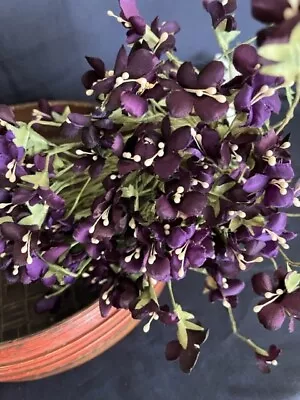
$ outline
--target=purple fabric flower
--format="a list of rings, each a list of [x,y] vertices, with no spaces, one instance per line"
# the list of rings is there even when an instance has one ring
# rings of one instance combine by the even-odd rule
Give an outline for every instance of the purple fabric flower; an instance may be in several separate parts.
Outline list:
[[[168,343],[166,347],[165,354],[167,361],[173,361],[179,359],[180,369],[185,373],[190,373],[197,361],[200,353],[201,346],[207,339],[209,332],[208,330],[198,331],[194,331],[187,329],[188,339],[188,344],[186,349],[182,348],[178,340],[174,340]]]
[[[218,89],[223,82],[224,74],[224,65],[218,61],[213,61],[208,64],[197,74],[192,64],[188,62],[182,64],[177,73],[177,83],[170,81],[163,81],[161,86],[170,87],[170,93],[167,98],[167,106],[172,117],[182,118],[188,115],[194,109],[197,115],[205,122],[211,122],[222,118],[226,113],[228,109],[228,105],[226,97],[218,93]]]
[[[130,44],[137,42],[141,38],[142,38],[145,32],[146,27],[146,23],[144,19],[140,14],[137,8],[135,0],[119,0],[119,4],[121,9],[120,17],[124,19],[124,27],[129,28],[127,32],[127,43]]]
[[[161,306],[158,305],[154,300],[150,300],[148,304],[141,308],[135,309],[137,308],[135,308],[138,303],[138,302],[132,305],[131,312],[133,318],[136,319],[144,319],[149,317],[153,317],[153,315],[157,315],[158,319],[163,323],[167,325],[172,325],[177,324],[178,320],[179,320],[177,315],[176,314],[176,313],[170,311],[169,307],[167,305]]]
[[[259,368],[261,372],[266,373],[270,373],[271,371],[270,366],[277,366],[278,364],[277,359],[281,352],[281,349],[280,349],[274,345],[271,345],[268,350],[268,356],[263,355],[256,352],[255,354],[258,368]]]
[[[10,124],[15,125],[16,123],[15,116],[12,108],[6,105],[2,104],[0,104],[0,120],[1,120]]]
[[[247,125],[255,127],[260,127],[271,118],[272,113],[279,113],[281,106],[281,102],[278,94],[274,88],[279,82],[276,78],[263,75],[257,73],[252,77],[248,78],[248,79],[236,96],[234,101],[235,107],[238,112],[246,112],[248,116]]]
[[[266,1],[260,0],[252,0],[252,12],[254,17],[261,22],[270,24],[273,23],[277,24],[291,18],[299,13],[300,13],[300,6],[296,9],[290,5],[290,3],[286,0],[270,0]]]
[[[300,290],[298,289],[290,293],[286,292],[285,281],[287,273],[282,267],[274,272],[273,277],[264,272],[256,274],[252,277],[252,285],[256,294],[263,296],[265,299],[258,303],[254,310],[257,314],[260,322],[266,329],[273,330],[277,330],[281,328],[286,317],[300,318]]]
[[[94,81],[88,90],[89,95],[93,94],[98,98],[102,96],[108,96],[106,107],[107,112],[111,112],[121,107],[131,115],[138,117],[142,116],[148,109],[147,104],[144,94],[147,90],[152,88],[159,59],[149,50],[142,48],[137,49],[133,48],[129,55],[127,55],[125,48],[121,47],[116,59],[114,70],[108,73],[103,77]]]
[[[222,21],[226,20],[226,31],[230,32],[231,31],[236,29],[236,22],[232,14],[236,9],[236,0],[228,0],[224,6],[221,1],[217,0],[203,0],[204,7],[211,17],[213,26],[215,30]]]
[[[209,292],[209,299],[212,303],[217,300],[222,301],[226,300],[230,303],[231,307],[236,307],[237,303],[237,296],[243,291],[245,287],[245,283],[238,279],[232,279],[224,277],[215,264],[208,269],[210,274],[206,279],[206,288]]]
[[[287,42],[293,29],[300,22],[300,7],[291,5],[287,0],[271,0],[267,1],[259,0],[252,0],[252,13],[254,17],[261,22],[273,25],[258,32],[258,45],[262,45],[263,43],[282,42]]]
[[[17,147],[13,141],[14,135],[11,131],[7,131],[2,135],[0,135],[0,175],[10,183],[15,183],[18,177],[20,177],[27,174],[22,164],[22,161],[25,154],[25,149],[22,147]]]
[[[294,176],[294,172],[290,163],[282,163],[272,166],[266,167],[264,174],[257,173],[247,179],[243,187],[244,191],[248,193],[256,193],[257,196],[264,192],[264,204],[268,207],[276,207],[280,208],[292,206],[294,198],[294,190],[290,188],[288,183]]]

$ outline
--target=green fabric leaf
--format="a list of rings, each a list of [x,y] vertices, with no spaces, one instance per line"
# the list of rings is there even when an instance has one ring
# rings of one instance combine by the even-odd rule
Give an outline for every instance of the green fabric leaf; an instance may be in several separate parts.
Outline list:
[[[209,203],[211,207],[212,207],[214,211],[215,217],[219,217],[218,216],[220,212],[220,202],[219,197],[211,196],[209,196]]]
[[[13,141],[17,147],[24,147],[26,150],[27,148],[27,144],[29,137],[30,131],[28,127],[27,128],[27,124],[20,122],[19,125],[19,127],[10,127],[15,137],[13,140]]]
[[[135,197],[136,195],[136,191],[135,187],[131,184],[127,187],[123,187],[122,190],[122,197],[127,198]]]
[[[219,186],[217,185],[214,186],[211,192],[217,196],[221,196],[223,195],[232,188],[236,185],[236,182],[230,182],[223,184]]]
[[[204,329],[203,327],[199,326],[199,325],[189,321],[186,321],[184,322],[186,329],[197,331],[203,331]]]
[[[229,49],[231,43],[239,36],[241,32],[236,30],[235,31],[227,32],[226,29],[227,21],[226,19],[220,23],[215,30],[216,37],[219,45],[221,49],[222,49],[224,53],[227,53]]]
[[[72,112],[71,111],[69,106],[66,106],[63,113],[64,114],[60,114],[54,111],[52,111],[51,115],[54,121],[60,123],[64,123],[67,119],[68,115]]]
[[[285,88],[286,92],[286,97],[290,108],[291,107],[293,102],[295,91],[291,88],[293,87],[288,86]]]
[[[57,171],[63,168],[65,164],[61,158],[57,155],[54,156],[53,166],[55,171]]]
[[[36,225],[40,227],[41,227],[44,221],[48,211],[49,206],[41,204],[37,204],[33,206],[28,205],[28,208],[31,214],[31,215],[25,217],[20,220],[19,223],[21,225]]]
[[[11,126],[9,128],[13,133],[15,137],[13,141],[17,147],[22,147],[26,150],[26,154],[30,156],[40,152],[49,148],[47,140],[42,136],[36,132],[25,123],[23,122],[18,122],[19,127]]]
[[[300,273],[296,272],[297,271],[293,271],[289,273],[288,273],[285,279],[285,286],[287,290],[288,293],[292,293],[293,292],[299,287],[300,283]]]
[[[3,216],[5,217],[1,217],[0,220],[0,225],[6,222],[13,222],[13,221],[12,217],[8,216]]]
[[[268,44],[262,47],[258,50],[258,54],[263,57],[271,61],[277,62],[276,64],[264,66],[261,70],[262,73],[274,76],[280,76],[284,77],[287,83],[294,82],[299,78],[300,72],[300,23],[298,23],[292,32],[289,43]]]
[[[182,318],[179,318],[185,321],[194,319],[195,317],[194,315],[186,311],[181,311],[180,316]]]
[[[238,218],[233,218],[230,222],[229,226],[229,230],[232,232],[235,232],[239,227],[243,225],[243,220],[241,218],[237,217]]]
[[[243,221],[244,225],[249,226],[264,226],[265,224],[265,218],[261,215],[257,215],[257,216],[249,220],[245,220]]]
[[[22,180],[29,183],[33,184],[33,188],[36,189],[39,187],[44,188],[49,188],[49,178],[48,173],[47,171],[43,171],[41,172],[37,172],[33,175],[26,175],[21,177]]]
[[[188,338],[187,331],[185,325],[183,321],[179,321],[177,324],[177,337],[179,342],[183,349],[186,349],[188,344]]]

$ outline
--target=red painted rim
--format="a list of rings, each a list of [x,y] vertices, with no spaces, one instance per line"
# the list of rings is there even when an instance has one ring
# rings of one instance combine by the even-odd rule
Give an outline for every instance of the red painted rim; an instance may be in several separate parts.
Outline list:
[[[105,319],[100,316],[99,311],[98,302],[92,303],[92,305],[59,323],[49,328],[37,333],[23,338],[1,343],[0,346],[0,382],[22,381],[38,379],[65,371],[80,365],[102,353],[115,344],[129,333],[139,322],[131,318],[130,312],[123,310],[115,310]],[[164,287],[164,283],[157,283],[156,288],[157,294],[160,294]]]

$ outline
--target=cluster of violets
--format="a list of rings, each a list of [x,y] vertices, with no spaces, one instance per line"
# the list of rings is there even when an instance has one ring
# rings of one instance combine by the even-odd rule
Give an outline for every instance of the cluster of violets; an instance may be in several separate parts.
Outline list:
[[[101,315],[106,317],[112,307],[129,309],[135,319],[148,319],[143,331],[148,332],[153,319],[177,327],[177,338],[166,345],[166,359],[178,360],[182,371],[190,372],[198,357],[201,345],[208,337],[208,330],[191,314],[183,310],[174,297],[171,281],[184,279],[187,273],[202,273],[204,280],[204,290],[211,302],[220,302],[228,312],[234,333],[253,348],[259,368],[264,372],[270,372],[270,365],[276,365],[280,350],[273,344],[266,351],[240,334],[236,326],[233,311],[245,286],[243,276],[256,265],[267,259],[275,268],[273,276],[264,271],[252,275],[253,292],[263,297],[254,310],[265,329],[278,330],[287,317],[290,321],[289,330],[293,330],[294,320],[300,318],[300,279],[285,251],[296,234],[287,230],[286,208],[300,205],[300,186],[292,183],[294,176],[289,150],[289,136],[282,133],[288,118],[272,127],[270,118],[281,109],[280,90],[286,86],[283,78],[264,75],[259,71],[264,62],[253,45],[244,43],[230,50],[229,43],[238,35],[234,15],[236,0],[203,0],[204,6],[211,17],[217,38],[224,51],[223,58],[211,61],[200,70],[190,62],[182,62],[175,55],[175,35],[181,29],[175,21],[160,22],[157,17],[149,26],[139,12],[134,0],[119,0],[121,11],[119,15],[107,12],[127,29],[128,53],[124,46],[119,50],[113,70],[107,70],[101,58],[86,57],[91,69],[82,76],[87,95],[95,98],[98,104],[90,114],[84,115],[53,108],[43,100],[27,128],[15,121],[12,109],[0,105],[0,266],[9,282],[21,281],[24,285],[38,280],[55,291],[38,304],[41,310],[54,305],[59,295],[79,278],[83,278],[92,290],[98,289]],[[258,33],[258,44],[287,41],[293,29],[300,21],[299,1],[252,0],[253,15],[260,21],[272,25]],[[68,137],[68,143],[55,146],[38,133],[43,125],[55,126],[63,137]],[[166,282],[170,291],[171,305],[160,305],[155,293],[156,281]],[[235,67],[235,76],[228,77],[224,60]],[[279,268],[275,259],[280,255],[285,261]]]

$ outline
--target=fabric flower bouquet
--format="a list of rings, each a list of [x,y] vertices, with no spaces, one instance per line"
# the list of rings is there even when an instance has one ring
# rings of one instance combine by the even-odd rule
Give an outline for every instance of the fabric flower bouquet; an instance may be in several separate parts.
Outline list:
[[[198,357],[201,345],[208,338],[208,328],[178,304],[172,288],[172,281],[184,279],[187,274],[197,274],[210,301],[217,302],[228,312],[234,334],[253,349],[259,368],[268,373],[271,365],[276,365],[281,350],[272,344],[268,349],[263,349],[239,332],[233,311],[245,286],[242,278],[252,273],[252,285],[258,302],[254,309],[260,323],[267,329],[278,330],[287,318],[292,332],[295,319],[300,319],[300,274],[296,269],[300,264],[288,258],[286,251],[295,234],[287,230],[287,208],[300,205],[300,184],[295,183],[289,151],[289,136],[284,131],[300,100],[300,0],[252,0],[253,16],[268,26],[246,43],[235,45],[239,35],[233,13],[236,8],[236,0],[203,0],[204,7],[210,15],[222,54],[199,70],[190,62],[183,62],[175,56],[175,35],[180,29],[176,21],[161,22],[156,17],[149,26],[138,11],[134,0],[119,0],[121,13],[107,12],[127,29],[127,48],[121,46],[113,69],[107,70],[101,58],[86,57],[91,69],[81,77],[87,94],[97,101],[90,115],[75,114],[66,109],[52,108],[47,101],[40,101],[30,123],[17,122],[10,106],[0,105],[0,268],[9,282],[29,284],[40,280],[49,290],[49,294],[39,303],[40,309],[54,306],[59,296],[79,279],[85,279],[90,289],[98,291],[101,316],[107,316],[112,307],[129,309],[134,319],[145,319],[144,332],[149,331],[152,321],[158,320],[177,329],[177,338],[166,345],[166,359],[178,361],[183,372],[190,372]],[[170,305],[160,304],[154,289],[157,281],[165,281],[170,293]],[[265,260],[274,266],[274,274],[250,272],[253,267]],[[272,114],[279,114],[282,96],[286,96],[289,107],[282,120],[273,121]],[[51,142],[42,135],[45,125],[56,131],[55,138]]]

